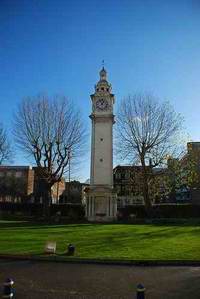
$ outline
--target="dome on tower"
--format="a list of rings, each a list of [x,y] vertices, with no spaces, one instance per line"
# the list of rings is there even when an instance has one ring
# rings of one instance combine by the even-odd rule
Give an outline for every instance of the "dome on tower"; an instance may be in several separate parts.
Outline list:
[[[95,86],[95,92],[100,93],[110,93],[112,88],[111,89],[111,84],[108,83],[107,78],[107,72],[104,67],[103,67],[99,73],[100,75],[100,79],[96,85]]]

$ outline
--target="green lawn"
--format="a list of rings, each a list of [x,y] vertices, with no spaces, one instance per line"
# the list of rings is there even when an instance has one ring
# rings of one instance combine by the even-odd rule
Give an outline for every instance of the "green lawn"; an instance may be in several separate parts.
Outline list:
[[[0,253],[9,254],[11,253],[20,254],[28,253],[33,254],[43,254],[44,245],[47,240],[57,240],[57,252],[60,254],[65,251],[69,243],[74,243],[76,247],[76,256],[87,258],[104,258],[146,260],[200,260],[200,225],[133,225],[119,224],[101,225],[95,224],[59,225],[35,225],[22,222],[12,222],[0,221]]]

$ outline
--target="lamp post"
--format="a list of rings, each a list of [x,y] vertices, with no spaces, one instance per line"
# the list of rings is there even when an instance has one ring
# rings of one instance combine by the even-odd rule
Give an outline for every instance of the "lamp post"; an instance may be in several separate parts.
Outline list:
[[[68,181],[68,196],[70,202],[70,184],[71,176],[70,178],[71,172],[70,174],[71,170],[71,149],[69,149],[68,152],[68,156],[69,166]]]

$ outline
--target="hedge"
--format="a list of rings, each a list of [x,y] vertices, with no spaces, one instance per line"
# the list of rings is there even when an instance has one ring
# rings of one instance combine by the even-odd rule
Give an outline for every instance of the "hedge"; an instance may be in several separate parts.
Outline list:
[[[200,218],[200,205],[184,204],[157,204],[152,207],[152,217],[155,218]],[[128,206],[121,208],[118,209],[118,214],[120,219],[137,218],[146,218],[147,216],[145,209],[143,205],[138,205],[136,206]]]
[[[25,216],[42,216],[43,212],[43,205],[38,203],[16,203],[4,202],[0,202],[0,213],[4,215],[9,214],[17,215],[15,214],[21,214]],[[65,204],[53,204],[52,203],[50,211],[51,215],[52,216],[56,215],[59,211],[61,217],[62,216],[66,216],[70,218],[84,218],[85,213],[84,208],[82,205]]]
[[[152,207],[152,217],[155,218],[200,218],[200,205],[184,204],[157,204]],[[4,215],[9,214],[15,215],[20,214],[27,216],[42,216],[43,210],[43,205],[38,203],[18,203],[0,202],[0,214]],[[62,216],[74,219],[83,219],[85,215],[85,210],[83,205],[75,204],[53,204],[51,207],[51,216],[55,215],[59,212],[60,216]],[[124,220],[138,218],[147,218],[144,206],[142,205],[134,205],[118,208],[118,220]]]

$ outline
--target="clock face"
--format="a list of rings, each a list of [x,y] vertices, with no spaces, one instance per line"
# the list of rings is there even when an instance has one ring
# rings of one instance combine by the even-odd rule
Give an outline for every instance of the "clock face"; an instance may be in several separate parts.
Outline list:
[[[99,110],[106,110],[108,108],[108,104],[107,100],[103,99],[99,99],[96,103],[96,108]]]

